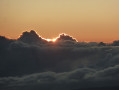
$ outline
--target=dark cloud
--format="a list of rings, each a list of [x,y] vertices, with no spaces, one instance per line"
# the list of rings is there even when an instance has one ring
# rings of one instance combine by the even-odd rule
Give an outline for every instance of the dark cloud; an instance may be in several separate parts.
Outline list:
[[[36,90],[62,90],[78,90],[84,88],[84,90],[93,90],[90,88],[100,87],[105,87],[105,88],[100,90],[106,90],[104,89],[107,88],[118,87],[118,77],[119,71],[118,73],[119,66],[114,66],[114,67],[103,69],[105,70],[101,70],[97,71],[93,69],[86,68],[82,68],[78,69],[68,72],[61,73],[49,72],[38,73],[24,76],[20,77],[8,77],[0,78],[0,85],[2,86],[1,89],[3,88],[3,90],[27,90],[27,89],[31,90],[35,89]],[[99,90],[98,88],[96,90]],[[115,88],[111,89],[112,90]],[[92,89],[94,90],[96,89]]]
[[[44,39],[43,38],[38,36],[34,31],[30,31],[32,32],[24,32],[18,40],[11,40],[6,38],[2,36],[0,38],[0,90],[53,90],[80,90],[78,89],[85,90],[115,90],[118,88],[119,76],[119,47],[111,46],[98,46],[98,43],[90,42],[91,43],[80,42],[76,42],[72,37],[68,36],[63,36],[63,40],[59,40],[56,42],[48,42]],[[61,35],[60,38],[62,37]]]
[[[57,41],[67,40],[71,41],[75,41],[76,43],[76,39],[75,39],[71,36],[63,33],[62,35],[61,33],[57,39]]]
[[[26,43],[32,44],[36,43],[34,44],[38,43],[37,44],[41,43],[39,44],[46,43],[47,43],[47,41],[43,39],[42,40],[42,36],[41,38],[34,30],[29,31],[31,32],[27,32],[27,31],[22,33],[22,34],[18,39],[18,40]]]

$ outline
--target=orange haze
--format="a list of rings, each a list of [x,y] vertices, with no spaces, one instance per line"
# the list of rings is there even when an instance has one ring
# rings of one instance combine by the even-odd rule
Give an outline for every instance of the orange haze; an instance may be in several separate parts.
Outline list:
[[[101,41],[106,42],[110,42],[114,40],[119,40],[119,0],[0,0],[0,35],[9,37],[10,38],[16,38],[24,31],[29,30],[27,31],[33,30],[37,31],[39,35],[40,35],[45,38],[52,38],[50,39],[57,37],[59,33],[66,33],[74,37],[79,41],[84,41],[99,42]]]

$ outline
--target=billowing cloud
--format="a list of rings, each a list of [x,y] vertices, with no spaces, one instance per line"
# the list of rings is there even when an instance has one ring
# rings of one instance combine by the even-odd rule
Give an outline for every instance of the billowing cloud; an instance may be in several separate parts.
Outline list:
[[[103,90],[114,87],[113,88],[113,89],[109,89],[112,90],[116,88],[118,87],[118,83],[117,83],[119,79],[118,80],[119,71],[118,73],[119,67],[119,65],[112,67],[104,69],[105,70],[99,70],[97,71],[93,69],[86,68],[82,68],[74,70],[73,71],[60,73],[50,72],[37,73],[20,77],[8,77],[0,78],[0,85],[2,86],[1,89],[6,90],[27,90],[25,89],[34,90],[32,89],[39,90],[39,89],[42,90],[75,90],[81,89],[88,90],[97,90],[101,88],[103,88],[100,90]]]
[[[27,31],[22,33],[22,35],[19,35],[21,36],[17,39],[20,41],[25,42],[23,43],[36,44],[48,44],[49,43],[50,44],[54,42],[59,44],[57,45],[62,44],[71,43],[75,43],[76,42],[76,38],[75,40],[72,36],[65,34],[61,34],[57,37],[54,39],[46,39],[42,37],[39,36],[41,35],[39,35],[33,30],[29,31],[31,32],[27,32]]]
[[[72,36],[62,33],[62,35],[61,33],[57,39],[57,41],[67,40],[71,41],[75,41],[77,40],[72,37]]]
[[[17,40],[11,40],[1,36],[0,39],[0,90],[40,90],[77,90],[81,89],[88,90],[105,90],[105,88],[109,90],[109,89],[114,90],[118,88],[119,76],[119,47],[111,46],[101,46],[99,47],[97,43],[85,43],[77,42],[72,38],[69,36],[64,37],[64,34],[63,36],[63,40],[56,41],[55,43],[53,42],[49,42],[40,37],[33,31],[29,32],[24,32],[21,37]],[[38,42],[42,42],[43,39],[43,44]]]
[[[41,37],[33,30],[29,31],[31,32],[27,32],[27,31],[22,33],[22,35],[17,39],[23,42],[32,44],[35,43],[44,43],[48,42],[44,39],[41,38],[43,37]]]

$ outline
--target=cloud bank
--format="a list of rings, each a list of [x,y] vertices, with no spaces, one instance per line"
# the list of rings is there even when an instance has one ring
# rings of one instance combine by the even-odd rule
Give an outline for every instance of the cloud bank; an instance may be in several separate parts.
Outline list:
[[[78,42],[72,37],[68,35],[62,34],[58,37],[55,43],[53,42],[49,42],[38,35],[33,31],[29,32],[25,32],[16,40],[14,40],[8,39],[2,36],[0,36],[0,90],[108,90],[114,90],[119,89],[119,83],[118,85],[119,79],[119,48],[118,46],[102,45],[98,45],[98,43],[84,43]]]

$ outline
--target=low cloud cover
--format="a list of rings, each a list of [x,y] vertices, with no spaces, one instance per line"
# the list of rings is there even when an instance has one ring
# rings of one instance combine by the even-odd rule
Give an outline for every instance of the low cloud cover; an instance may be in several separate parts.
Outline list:
[[[6,38],[2,36],[0,36],[0,90],[108,90],[114,90],[119,89],[119,47],[112,44],[97,43],[93,42],[88,43],[82,42],[78,42],[72,37],[68,35],[63,34],[58,37],[56,41],[57,42],[48,41],[44,39],[35,33],[35,31],[30,31],[32,32],[24,32],[17,40],[9,39]]]

